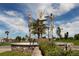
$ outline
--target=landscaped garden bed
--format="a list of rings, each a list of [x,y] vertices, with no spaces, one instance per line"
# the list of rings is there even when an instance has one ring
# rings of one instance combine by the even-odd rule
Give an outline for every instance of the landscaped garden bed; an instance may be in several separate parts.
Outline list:
[[[40,48],[40,49],[42,53],[43,56],[79,56],[79,51],[77,50],[73,51],[75,50],[64,50],[60,47],[54,44],[54,41],[49,42],[41,41],[39,42]]]

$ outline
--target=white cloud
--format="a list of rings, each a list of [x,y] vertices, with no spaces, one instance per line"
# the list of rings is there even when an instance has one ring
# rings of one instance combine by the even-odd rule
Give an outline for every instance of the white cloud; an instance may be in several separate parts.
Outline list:
[[[8,15],[12,16],[16,16],[16,11],[4,11],[4,13],[6,13]]]
[[[23,14],[17,11],[12,10],[8,11],[3,10],[4,14],[5,14],[11,17],[11,16],[16,17],[24,17]]]
[[[55,15],[61,15],[69,11],[75,7],[77,5],[73,3],[64,3],[58,4],[60,5],[56,7],[58,8],[53,8],[54,6],[53,7],[51,3],[47,3],[45,4],[38,4],[34,6],[37,6],[37,8],[35,8],[35,10],[38,14],[39,10],[40,10],[44,11],[47,15],[48,12],[48,14],[53,13]],[[30,8],[32,8],[31,6]]]
[[[28,33],[28,29],[27,24],[24,24],[28,22],[25,22],[23,18],[21,17],[12,17],[4,15],[0,15],[0,21],[5,22],[3,23],[9,24],[7,25],[11,28],[9,29],[14,32],[15,30],[15,32],[18,31],[22,31]],[[9,10],[8,12],[10,12]],[[10,13],[10,15],[11,15],[11,14]]]
[[[3,32],[5,31],[0,29],[0,34],[5,33]]]
[[[72,9],[76,6],[76,4],[72,4],[72,3],[68,4],[65,3],[63,4],[62,3],[58,6],[58,8],[56,9],[53,8],[52,4],[35,4],[35,5],[31,5],[30,4],[28,5],[30,9],[34,12],[39,12],[39,10],[43,10],[45,12],[45,16],[47,14],[53,13],[54,15],[58,16],[63,14],[71,10]],[[27,23],[27,22],[24,22],[24,19],[22,17],[18,17],[19,13],[15,11],[4,11],[7,15],[10,15],[10,16],[16,16],[13,18],[4,15],[0,15],[0,21],[3,21],[5,23],[9,25],[11,31],[12,30],[12,31],[16,31],[16,30],[23,31],[25,32],[28,33],[28,27],[27,26],[25,26],[25,23]],[[76,19],[76,21],[73,21],[73,22],[69,22],[65,24],[61,24],[61,27],[63,27],[63,30],[62,31],[63,31],[63,33],[67,32],[68,31],[72,37],[74,34],[79,33],[78,29],[79,30],[78,26],[79,26],[79,20],[78,21],[79,17],[76,18],[74,20]],[[56,28],[54,29],[54,34],[56,36]],[[17,17],[16,17],[17,16]]]
[[[62,29],[63,27],[62,34],[63,34],[67,32],[69,32],[69,36],[74,36],[74,35],[79,33],[79,17],[74,17],[76,18],[72,19],[72,22],[68,22],[65,24],[61,24]]]
[[[33,16],[35,19],[39,18],[39,15],[38,15],[41,9],[44,13],[44,15],[50,15],[50,13],[53,13],[55,16],[59,16],[66,13],[74,8],[76,7],[74,6],[79,6],[77,4],[73,3],[61,3],[57,6],[56,7],[58,8],[54,8],[55,3],[53,6],[52,4],[54,3],[40,3],[36,4],[26,4],[30,9],[31,12],[32,10]],[[44,18],[44,17],[43,16],[43,18]]]
[[[41,10],[45,12],[44,16],[45,15],[49,14],[48,15],[51,13],[52,13],[56,16],[59,16],[66,13],[71,10],[77,6],[79,5],[72,3],[62,3],[57,6],[57,8],[52,8],[55,7],[51,5],[53,4],[49,4],[48,3],[44,4],[37,4],[27,5],[31,8],[29,9],[31,9],[36,13],[38,14],[40,11]],[[79,19],[79,17],[78,18],[74,18],[74,20],[76,20],[76,21],[65,23],[67,24],[60,24],[63,23],[58,21],[57,24],[58,22],[61,26],[62,29],[63,27],[62,34],[66,33],[64,32],[69,32],[69,35],[72,36],[77,33],[79,33],[78,29],[79,31],[78,25],[79,27],[79,20],[77,21],[76,19]],[[56,28],[54,28],[54,36],[58,36],[56,34]],[[34,7],[32,7],[32,6],[33,6]],[[35,9],[35,7],[36,7],[36,8]],[[30,7],[30,6],[31,6],[31,7]]]
[[[72,3],[61,3],[59,7],[60,8],[54,9],[52,9],[53,13],[56,15],[60,15],[65,13],[69,11],[75,7],[76,5]]]

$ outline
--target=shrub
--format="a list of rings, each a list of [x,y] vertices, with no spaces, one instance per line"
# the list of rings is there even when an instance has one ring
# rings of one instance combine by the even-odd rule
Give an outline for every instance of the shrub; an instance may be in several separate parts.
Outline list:
[[[75,34],[74,37],[74,39],[79,40],[79,34]]]
[[[40,42],[40,48],[42,52],[43,55],[46,56],[59,56],[63,54],[62,51],[63,53],[63,49],[59,48],[61,47],[55,46],[55,45],[52,41],[50,42]]]
[[[50,48],[49,48],[45,51],[48,51],[44,54],[47,56],[61,56],[62,54],[62,50],[60,48],[56,47],[52,47]]]
[[[39,42],[41,53],[42,51],[42,55],[47,56],[79,56],[79,51],[68,50],[67,52],[65,49],[65,51],[58,46],[55,45],[53,40],[48,42],[46,41],[41,41]],[[65,39],[62,41],[67,42],[73,42],[77,45],[79,45],[78,41],[79,43],[79,40],[74,40],[76,41],[72,40],[65,40]]]

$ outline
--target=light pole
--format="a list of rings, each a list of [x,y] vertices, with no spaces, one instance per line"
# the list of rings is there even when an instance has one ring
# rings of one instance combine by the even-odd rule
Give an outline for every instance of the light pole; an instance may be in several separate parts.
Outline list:
[[[52,33],[52,38],[53,38],[54,21],[53,21],[54,20],[54,15],[51,13],[49,17],[50,17],[50,21],[51,21],[50,26],[51,28],[50,28],[51,31],[50,33]],[[52,23],[53,22],[53,23]]]
[[[29,31],[29,36],[30,46],[31,44],[31,29],[32,17],[30,12],[29,17],[29,23],[28,21],[29,25],[28,23]]]
[[[48,31],[48,40],[49,38],[49,27],[47,27]]]

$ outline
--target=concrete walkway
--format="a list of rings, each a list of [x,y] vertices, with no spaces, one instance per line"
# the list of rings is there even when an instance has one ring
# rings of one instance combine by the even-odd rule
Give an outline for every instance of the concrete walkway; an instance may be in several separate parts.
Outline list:
[[[79,46],[72,46],[71,49],[74,50],[79,50]]]
[[[40,52],[39,47],[35,47],[33,52],[32,55],[33,56],[42,56],[41,51]]]

